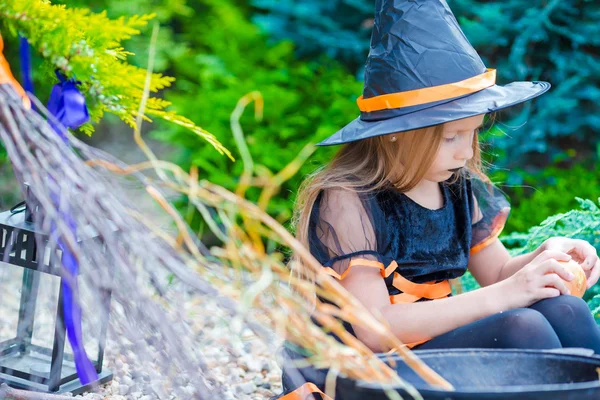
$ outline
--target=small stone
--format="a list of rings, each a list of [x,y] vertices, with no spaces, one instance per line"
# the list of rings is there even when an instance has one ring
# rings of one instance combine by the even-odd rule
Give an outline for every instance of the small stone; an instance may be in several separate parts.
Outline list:
[[[236,400],[239,399],[230,392],[225,392],[224,396],[224,400]]]
[[[104,398],[105,397],[98,393],[90,393],[86,395],[85,394],[84,399],[87,400],[103,400]]]
[[[275,395],[275,393],[269,389],[261,387],[259,387],[254,393],[262,396],[262,398],[269,398]]]
[[[249,357],[244,357],[240,360],[239,365],[240,367],[247,371],[258,372],[261,370],[261,366],[258,360],[252,359]]]
[[[279,374],[271,373],[267,376],[267,380],[272,383],[278,382],[281,381],[281,377]]]
[[[131,378],[135,380],[142,378],[142,373],[138,370],[132,370],[131,373]]]
[[[159,398],[165,398],[167,397],[164,391],[159,382],[151,382],[150,385],[151,388],[155,394]]]
[[[245,328],[242,334],[242,339],[247,340],[248,340],[254,337],[254,333],[250,330],[251,329]]]
[[[271,368],[270,363],[268,361],[264,361],[261,367],[261,371],[264,371],[269,372]]]
[[[132,394],[132,396],[134,392],[139,392],[141,397],[142,392],[141,391],[140,385],[136,383],[133,383],[130,387],[130,391]]]
[[[263,379],[262,375],[256,375],[253,380],[253,381],[255,384],[255,385],[259,386],[264,383],[264,377]]]
[[[230,360],[229,356],[222,356],[217,359],[218,364],[223,365],[227,364]]]
[[[119,394],[123,396],[127,395],[129,393],[130,387],[127,385],[122,384],[120,385],[119,386]]]
[[[238,391],[239,391],[246,394],[252,394],[256,389],[256,385],[252,382],[245,382],[238,386]]]
[[[190,385],[183,387],[183,389],[184,393],[190,396],[194,395],[196,393],[196,389],[194,386]]]
[[[243,355],[242,351],[241,346],[240,346],[235,345],[231,347],[227,349],[227,350],[231,356],[232,357],[236,359],[242,356]]]
[[[120,381],[121,381],[121,383],[125,385],[130,386],[133,384],[133,379],[126,375],[122,377]]]

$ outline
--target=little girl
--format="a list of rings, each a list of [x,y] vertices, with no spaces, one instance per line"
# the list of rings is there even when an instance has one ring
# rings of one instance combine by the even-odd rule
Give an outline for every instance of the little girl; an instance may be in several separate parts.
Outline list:
[[[460,29],[445,0],[409,1],[378,1],[369,57],[366,64],[364,94],[357,100],[362,115],[319,145],[342,145],[332,161],[309,177],[299,189],[295,218],[296,235],[328,272],[368,308],[382,315],[399,339],[413,349],[476,348],[517,348],[544,349],[566,347],[586,347],[600,353],[600,331],[583,299],[570,295],[566,282],[574,278],[560,262],[573,259],[582,265],[588,278],[588,288],[598,281],[600,263],[595,248],[585,241],[556,237],[547,240],[534,252],[511,257],[498,237],[509,214],[509,202],[482,172],[478,134],[486,114],[532,99],[550,89],[547,82],[515,82],[505,86],[495,85],[495,70],[487,69]],[[291,392],[309,381],[322,390],[326,371],[309,368],[295,369],[290,361],[302,356],[288,345],[282,349],[284,394]],[[468,269],[482,288],[453,296],[449,281],[461,277]],[[385,351],[374,334],[358,326],[345,324],[348,330],[375,352]]]

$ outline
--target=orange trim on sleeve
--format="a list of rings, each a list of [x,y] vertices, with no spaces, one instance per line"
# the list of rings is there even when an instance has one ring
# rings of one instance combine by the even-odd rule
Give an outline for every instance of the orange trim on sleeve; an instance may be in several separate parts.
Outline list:
[[[502,209],[500,214],[499,214],[493,219],[492,224],[493,228],[491,234],[485,239],[470,249],[470,254],[471,256],[479,252],[496,240],[500,235],[505,225],[508,215],[509,208]]]
[[[487,237],[487,238],[478,244],[471,248],[470,253],[471,256],[479,252],[489,245],[498,238],[503,228],[503,227],[498,228],[500,229],[494,229],[494,230],[491,235]]]
[[[361,266],[368,266],[378,268],[381,270],[381,275],[385,278],[395,271],[398,265],[394,259],[386,268],[383,263],[366,259],[360,258],[355,258],[351,260],[348,269],[353,266],[357,264]]]
[[[349,272],[353,266],[363,266],[376,268],[382,271],[382,272],[386,270],[383,264],[379,262],[361,258],[353,258],[350,262],[348,268],[344,271],[342,275],[339,275],[333,268],[329,267],[325,267],[325,272],[330,275],[338,279],[342,281]]]
[[[362,258],[352,258],[349,264],[349,268],[355,265],[365,266],[377,268],[381,270],[385,270],[384,264],[378,261],[375,261]]]
[[[362,266],[371,267],[375,268],[380,269],[382,277],[386,278],[395,271],[398,265],[394,259],[386,268],[382,262],[370,260],[362,258],[352,258],[346,271],[340,276],[335,270],[330,267],[325,267],[325,272],[330,275],[340,280],[344,279],[345,277],[352,267],[357,266]]]
[[[406,107],[418,105],[455,98],[477,92],[494,85],[496,81],[496,70],[488,68],[486,72],[458,82],[419,89],[382,95],[365,99],[362,95],[357,99],[357,103],[361,112],[368,112]]]

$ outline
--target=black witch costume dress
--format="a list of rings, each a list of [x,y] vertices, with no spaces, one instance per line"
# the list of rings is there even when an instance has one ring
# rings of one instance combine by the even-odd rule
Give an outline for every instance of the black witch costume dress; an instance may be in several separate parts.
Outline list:
[[[490,182],[486,182],[465,170],[456,182],[439,182],[444,204],[438,209],[426,208],[392,186],[374,191],[358,192],[339,189],[328,189],[320,192],[313,206],[309,224],[309,245],[311,254],[322,264],[328,274],[342,280],[354,265],[369,266],[379,269],[386,285],[391,304],[430,301],[451,296],[452,292],[449,280],[461,277],[466,272],[470,256],[480,251],[495,240],[501,233],[510,212],[510,204],[503,192]],[[286,341],[279,354],[282,364],[284,393],[289,393],[308,382],[323,390],[327,370],[310,367],[296,368],[293,364],[304,357],[303,350]],[[426,339],[418,342],[406,343],[407,348],[415,348],[431,339]],[[351,324],[341,321],[348,332],[355,334]]]

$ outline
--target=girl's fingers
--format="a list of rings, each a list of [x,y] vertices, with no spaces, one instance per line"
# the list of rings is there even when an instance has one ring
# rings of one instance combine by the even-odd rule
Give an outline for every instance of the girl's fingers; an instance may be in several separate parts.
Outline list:
[[[598,261],[598,257],[596,249],[590,244],[586,242],[585,241],[585,246],[583,250],[583,256],[586,260],[582,263],[582,267],[586,270],[589,270],[593,268],[595,268],[594,267]]]
[[[595,248],[588,242],[584,240],[578,239],[573,239],[568,243],[572,243],[572,248],[568,252],[573,258],[576,261],[581,265],[583,269],[587,271],[591,270],[594,266],[598,259],[597,252]]]
[[[587,287],[588,289],[594,285],[598,280],[600,276],[600,260],[597,260],[587,280]]]
[[[554,273],[550,273],[542,277],[542,284],[546,287],[553,287],[559,290],[561,294],[571,294],[567,286],[565,281],[558,275]]]
[[[552,287],[546,287],[539,290],[542,297],[543,298],[557,297],[557,296],[561,295],[561,292],[559,290]]]
[[[545,250],[539,254],[532,262],[539,264],[543,263],[545,261],[552,259],[562,261],[568,261],[572,258],[570,255],[561,251],[555,250]]]
[[[574,277],[574,276],[565,266],[554,259],[546,260],[542,265],[542,270],[544,274],[551,274],[553,273],[557,275],[561,278],[567,281],[571,281]]]

